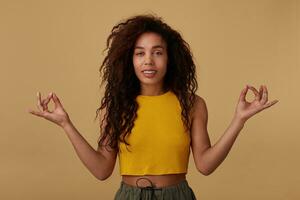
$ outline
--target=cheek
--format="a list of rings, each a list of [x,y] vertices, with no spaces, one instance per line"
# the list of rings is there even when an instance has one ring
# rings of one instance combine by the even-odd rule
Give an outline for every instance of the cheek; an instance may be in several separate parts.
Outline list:
[[[139,76],[140,66],[140,62],[139,62],[135,59],[133,59],[133,65],[136,76]]]
[[[166,58],[164,59],[159,60],[157,64],[159,65],[161,70],[164,71],[166,71],[167,67],[167,63],[168,65],[167,60]]]
[[[168,59],[169,58],[165,56],[163,57],[161,57],[158,59],[157,60],[158,63],[159,61],[160,65],[167,65]]]
[[[141,64],[141,60],[136,58],[133,58],[133,64],[135,68],[139,68]]]

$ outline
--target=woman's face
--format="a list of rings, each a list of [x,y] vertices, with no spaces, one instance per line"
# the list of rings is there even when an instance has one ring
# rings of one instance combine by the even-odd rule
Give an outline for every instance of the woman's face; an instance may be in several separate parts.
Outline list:
[[[139,80],[141,85],[142,93],[146,91],[150,91],[150,93],[158,93],[162,91],[163,85],[163,80],[166,73],[167,67],[167,59],[168,61],[167,52],[167,47],[165,42],[159,34],[151,32],[147,32],[140,35],[135,44],[133,55],[133,62],[135,73]],[[144,70],[153,70],[148,72]]]

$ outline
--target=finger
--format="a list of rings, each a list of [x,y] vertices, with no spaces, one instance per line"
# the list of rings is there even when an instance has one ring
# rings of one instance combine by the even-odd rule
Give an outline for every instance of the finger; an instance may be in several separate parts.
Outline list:
[[[28,109],[28,112],[32,114],[40,117],[44,117],[43,113],[38,111],[35,111],[31,109]]]
[[[53,93],[53,100],[55,104],[55,109],[59,107],[62,107],[62,105],[59,99],[56,95],[57,94]]]
[[[259,102],[260,98],[259,93],[253,86],[248,86],[250,90],[252,90],[255,95],[255,100],[258,100]]]
[[[262,97],[260,101],[263,105],[264,104],[268,101],[268,95],[266,86],[263,86],[263,93]]]
[[[265,86],[266,98],[267,102],[268,100],[268,90],[266,84]]]
[[[47,104],[48,104],[51,99],[52,95],[52,92],[48,94],[47,98],[43,100],[42,105],[46,108],[48,108]]]
[[[239,99],[239,101],[245,102],[247,100],[245,98],[248,90],[248,86],[246,85],[245,89],[244,87],[243,90],[241,92]]]
[[[259,94],[261,98],[263,94],[263,87],[264,86],[260,85]]]
[[[46,102],[48,98],[49,94],[47,97],[41,100],[41,106],[43,107],[43,111],[47,110],[48,109],[47,102]]]
[[[40,92],[37,92],[37,106],[38,110],[43,111],[43,108],[41,104],[41,96]]]
[[[269,102],[264,105],[264,109],[272,106],[278,102],[280,101],[278,100],[274,100],[270,102]]]

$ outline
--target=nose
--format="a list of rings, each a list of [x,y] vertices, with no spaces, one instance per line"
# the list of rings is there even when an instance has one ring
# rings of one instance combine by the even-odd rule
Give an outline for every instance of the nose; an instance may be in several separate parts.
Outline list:
[[[145,61],[145,65],[153,65],[153,62],[152,55],[148,55],[147,57],[146,55]]]

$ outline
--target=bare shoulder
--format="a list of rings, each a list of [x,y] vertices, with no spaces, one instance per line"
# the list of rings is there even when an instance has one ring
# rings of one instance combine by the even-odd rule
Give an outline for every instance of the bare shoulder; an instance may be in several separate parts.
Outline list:
[[[204,98],[196,94],[195,95],[195,101],[194,105],[192,109],[192,119],[199,118],[199,117],[205,120],[206,118],[207,120],[207,109],[206,102]]]

